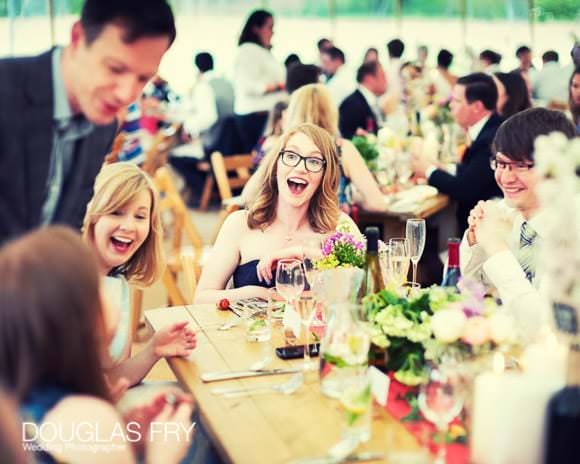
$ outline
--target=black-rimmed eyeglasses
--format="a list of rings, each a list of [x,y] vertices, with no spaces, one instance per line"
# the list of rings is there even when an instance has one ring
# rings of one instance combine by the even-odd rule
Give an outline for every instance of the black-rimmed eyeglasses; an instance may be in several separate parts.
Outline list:
[[[534,163],[520,162],[506,162],[498,159],[494,157],[490,159],[490,166],[493,171],[502,171],[509,170],[513,172],[520,173],[525,173],[534,167]]]
[[[315,173],[320,172],[326,165],[326,161],[320,158],[316,157],[305,157],[301,155],[290,150],[282,150],[279,154],[282,161],[286,166],[290,167],[294,167],[298,166],[301,161],[304,161],[305,169],[310,172]]]

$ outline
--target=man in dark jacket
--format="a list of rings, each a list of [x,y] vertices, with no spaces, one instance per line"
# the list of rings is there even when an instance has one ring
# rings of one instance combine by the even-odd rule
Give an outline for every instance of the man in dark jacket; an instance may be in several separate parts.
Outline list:
[[[457,218],[460,234],[467,228],[467,218],[471,210],[479,201],[501,196],[501,192],[495,181],[493,172],[490,165],[491,153],[491,145],[496,132],[502,121],[495,111],[498,94],[494,81],[489,75],[482,73],[475,73],[460,78],[454,88],[451,105],[451,109],[454,119],[466,132],[471,144],[467,149],[462,160],[457,166],[457,171],[454,175],[422,158],[414,157],[413,161],[415,174],[426,177],[431,185],[457,202]]]
[[[175,38],[174,18],[166,0],[143,1],[139,0],[86,0],[80,20],[72,26],[70,45],[64,48],[57,47],[36,57],[0,59],[0,244],[29,230],[46,224],[61,223],[80,228],[87,204],[92,195],[94,181],[115,135],[117,113],[136,99],[147,82],[155,75],[162,57]]]
[[[368,62],[359,67],[357,74],[358,89],[356,90],[341,103],[339,110],[339,126],[341,134],[344,138],[350,139],[356,134],[358,129],[371,133],[377,133],[379,126],[379,122],[382,118],[378,98],[385,93],[387,84],[384,70],[381,64],[377,62]]]

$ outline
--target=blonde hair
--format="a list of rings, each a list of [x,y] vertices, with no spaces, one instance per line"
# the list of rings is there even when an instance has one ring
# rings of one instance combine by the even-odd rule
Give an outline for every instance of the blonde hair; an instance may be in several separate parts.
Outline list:
[[[95,243],[94,230],[95,223],[103,216],[110,214],[129,203],[135,196],[143,191],[149,191],[151,196],[150,227],[149,233],[142,245],[134,254],[131,259],[115,270],[124,275],[130,283],[140,286],[150,286],[158,279],[165,265],[165,260],[163,248],[163,234],[159,209],[159,195],[153,182],[149,176],[137,166],[133,164],[120,162],[103,166],[94,183],[94,194],[88,205],[83,224],[83,238],[91,243]]]
[[[323,84],[308,84],[298,89],[292,94],[286,116],[288,127],[294,127],[300,124],[307,123],[313,124],[322,128],[329,132],[333,136],[337,136],[339,132],[338,128],[339,112],[329,92]]]
[[[249,212],[247,224],[250,229],[264,228],[272,224],[275,219],[277,212],[278,189],[277,178],[278,155],[286,146],[290,138],[299,132],[309,137],[320,151],[326,163],[320,185],[310,200],[307,214],[309,223],[313,230],[319,233],[325,233],[335,229],[340,213],[337,194],[340,176],[335,142],[328,132],[312,124],[304,123],[285,133],[276,147],[263,162],[268,162],[265,179],[256,199]]]

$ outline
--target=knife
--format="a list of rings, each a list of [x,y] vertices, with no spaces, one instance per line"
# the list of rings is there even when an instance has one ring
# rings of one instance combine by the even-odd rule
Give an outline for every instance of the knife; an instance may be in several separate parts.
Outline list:
[[[213,382],[217,381],[251,377],[257,377],[264,376],[288,374],[300,372],[301,368],[276,368],[274,369],[252,370],[230,371],[210,372],[201,374],[201,378],[203,382]]]
[[[325,456],[314,458],[309,458],[293,460],[288,464],[328,464],[351,463],[367,462],[371,461],[382,460],[384,459],[384,453],[380,452],[360,452],[362,453],[352,454],[342,458],[334,458],[330,456]]]

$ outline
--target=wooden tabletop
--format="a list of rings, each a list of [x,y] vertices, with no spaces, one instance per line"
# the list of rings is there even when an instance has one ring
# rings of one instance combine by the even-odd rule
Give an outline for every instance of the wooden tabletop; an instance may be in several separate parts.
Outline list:
[[[226,331],[216,330],[221,324],[238,317],[228,311],[219,311],[212,305],[193,305],[146,311],[146,318],[155,330],[178,321],[189,320],[192,328],[197,331],[198,346],[189,358],[172,358],[167,361],[183,387],[192,393],[198,405],[203,424],[225,461],[238,464],[285,463],[293,459],[321,456],[325,455],[329,448],[340,440],[343,423],[342,413],[338,401],[325,397],[319,390],[318,372],[307,372],[304,385],[295,393],[287,396],[276,393],[226,399],[212,394],[211,390],[218,386],[250,386],[283,382],[288,379],[290,375],[282,375],[207,383],[201,381],[200,374],[205,372],[244,369],[268,355],[274,360],[268,367],[291,367],[300,365],[302,360],[282,361],[275,356],[274,348],[283,345],[281,327],[274,326],[272,341],[260,343],[246,342],[244,324]],[[357,450],[384,451],[388,463],[389,451],[392,460],[394,455],[420,456],[422,452],[414,437],[399,423],[390,417],[383,408],[375,403],[373,414],[372,439]]]

